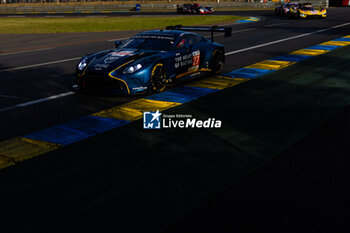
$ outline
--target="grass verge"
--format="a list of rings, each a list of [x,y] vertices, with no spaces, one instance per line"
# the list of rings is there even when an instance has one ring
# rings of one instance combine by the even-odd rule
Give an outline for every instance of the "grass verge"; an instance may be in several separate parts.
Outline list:
[[[248,17],[232,16],[219,16],[212,15],[208,16],[191,16],[169,17],[96,17],[92,18],[86,17],[47,18],[42,17],[38,18],[32,18],[28,17],[24,18],[0,18],[0,33],[60,33],[83,32],[101,32],[114,31],[137,30],[160,28],[170,25],[199,25],[212,24],[225,22],[233,22],[237,20],[245,19]]]

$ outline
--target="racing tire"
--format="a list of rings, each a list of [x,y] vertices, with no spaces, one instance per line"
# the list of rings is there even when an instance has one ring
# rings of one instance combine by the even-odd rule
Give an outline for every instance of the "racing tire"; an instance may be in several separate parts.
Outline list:
[[[214,52],[210,62],[210,65],[211,73],[216,74],[218,74],[221,70],[223,66],[224,62],[224,54],[222,50],[220,49],[216,49]]]
[[[167,78],[166,72],[163,64],[162,63],[158,63],[152,68],[150,81],[151,85],[151,88],[153,92],[160,92],[164,90],[166,86],[166,82]]]

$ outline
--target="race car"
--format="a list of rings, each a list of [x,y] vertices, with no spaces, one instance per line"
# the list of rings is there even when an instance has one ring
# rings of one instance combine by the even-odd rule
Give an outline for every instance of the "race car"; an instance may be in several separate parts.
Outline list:
[[[283,3],[275,7],[275,15],[280,16],[287,16],[289,11],[290,11],[291,8],[297,8],[299,7],[299,3],[289,2],[291,3]]]
[[[294,9],[291,9],[288,13],[289,18],[326,18],[327,16],[327,11],[325,8],[321,8],[318,10],[314,9],[314,7],[310,4],[312,3],[305,3],[303,4],[299,3],[299,7]]]
[[[157,92],[163,91],[167,85],[172,84],[181,79],[192,78],[208,72],[214,74],[219,73],[225,61],[224,46],[214,42],[213,32],[222,32],[227,36],[231,36],[232,28],[228,27],[186,27],[178,25],[176,26],[168,26],[166,30],[153,30],[140,33],[132,37],[124,42],[120,41],[115,42],[115,49],[111,49],[88,55],[82,57],[76,66],[76,84],[72,87],[78,91],[105,93],[111,93],[124,95]],[[211,40],[192,32],[194,31],[211,32]]]
[[[193,13],[192,10],[192,4],[184,4],[181,6],[177,5],[177,13],[188,13],[192,14]]]
[[[177,13],[182,13],[199,14],[213,14],[214,12],[214,11],[213,7],[202,6],[199,4],[196,3],[192,4],[183,4],[182,6],[178,5],[177,6]]]

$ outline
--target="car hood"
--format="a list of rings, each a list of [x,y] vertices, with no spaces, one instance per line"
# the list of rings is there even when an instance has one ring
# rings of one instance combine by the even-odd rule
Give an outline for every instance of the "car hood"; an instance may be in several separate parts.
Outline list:
[[[90,73],[108,73],[118,68],[121,68],[134,61],[159,54],[159,51],[148,50],[130,49],[117,49],[113,50],[108,50],[94,55],[88,65],[85,72]]]
[[[326,11],[324,10],[302,10],[301,8],[300,13],[313,14],[318,14],[323,13]]]

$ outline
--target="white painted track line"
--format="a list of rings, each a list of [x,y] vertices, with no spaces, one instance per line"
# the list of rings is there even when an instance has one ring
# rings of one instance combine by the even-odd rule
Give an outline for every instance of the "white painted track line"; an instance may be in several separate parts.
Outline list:
[[[67,96],[74,94],[74,92],[70,92],[72,91],[68,92],[67,92],[51,96],[39,99],[36,100],[23,103],[8,107],[0,109],[0,113],[1,112],[9,110],[20,107],[24,107],[39,103],[44,102],[51,100],[56,99]]]
[[[77,60],[81,58],[82,57],[75,57],[77,58],[72,58],[60,60],[49,62],[42,63],[30,65],[17,67],[11,68],[0,70],[0,73],[5,72],[18,70],[22,70],[25,69],[38,67],[43,66],[54,64],[66,62]]]
[[[15,52],[5,53],[0,53],[0,56],[12,55],[25,53],[34,52],[49,50],[53,49],[56,47],[52,47],[48,48],[37,49],[29,50]]]
[[[229,52],[224,55],[227,55],[225,56],[234,54],[239,53],[250,50],[266,46],[283,42],[299,38],[315,34],[337,28],[345,26],[350,25],[350,22],[346,23],[328,28],[323,29],[308,33],[298,35],[282,39],[265,43],[263,44],[252,46],[247,48],[241,49],[234,51]]]

